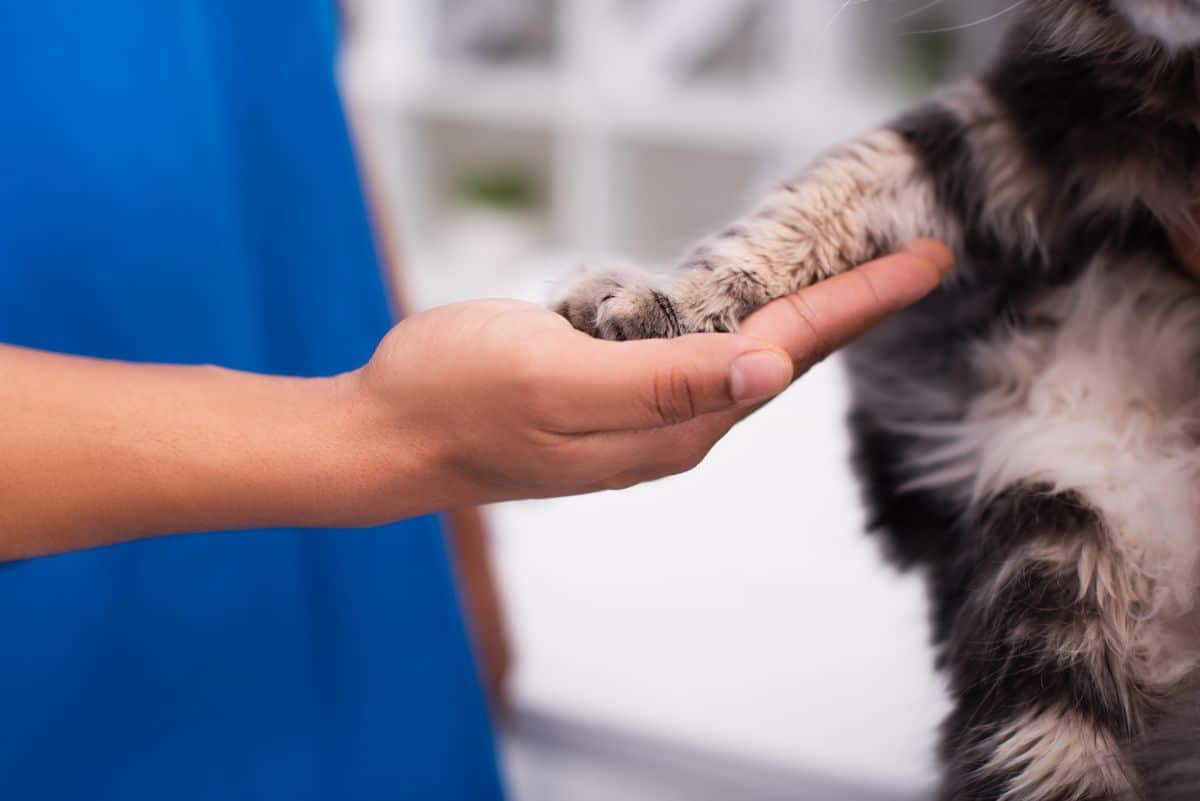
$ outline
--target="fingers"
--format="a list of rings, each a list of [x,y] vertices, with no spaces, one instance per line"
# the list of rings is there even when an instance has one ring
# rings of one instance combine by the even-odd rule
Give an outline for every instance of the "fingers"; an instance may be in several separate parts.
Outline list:
[[[918,240],[904,251],[867,264],[769,304],[748,318],[739,329],[741,334],[777,344],[791,355],[799,375],[836,350],[862,334],[885,317],[917,301],[936,288],[953,267],[953,255],[947,247],[933,240]]]
[[[594,340],[571,332],[558,343],[553,360],[554,407],[543,410],[551,429],[564,433],[640,430],[671,426],[719,411],[751,406],[781,392],[796,374],[793,364],[802,372],[882,319],[933,291],[952,265],[954,259],[947,247],[931,240],[920,240],[901,253],[875,261],[766,306],[743,323],[739,335],[693,335],[671,340],[649,340],[617,343]],[[550,386],[542,380],[533,386]]]
[[[776,347],[739,335],[692,335],[670,340],[653,340],[613,343],[572,336],[570,346],[558,356],[561,368],[556,394],[567,415],[558,414],[558,430],[566,432],[641,430],[676,425],[712,413],[773,396],[788,386],[794,376],[791,358]]]
[[[746,413],[738,407],[700,417],[678,425],[648,430],[598,433],[586,438],[594,462],[608,478],[602,482],[601,488],[617,489],[689,471],[698,466],[711,450]]]

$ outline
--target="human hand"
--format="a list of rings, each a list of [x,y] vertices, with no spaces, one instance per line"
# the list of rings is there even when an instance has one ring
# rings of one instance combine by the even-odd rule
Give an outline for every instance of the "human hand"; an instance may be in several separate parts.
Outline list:
[[[693,334],[672,340],[598,341],[573,330],[564,318],[533,305],[512,301],[479,301],[445,307],[408,318],[387,336],[368,366],[345,378],[353,383],[369,477],[360,508],[366,522],[377,522],[417,511],[510,499],[558,496],[625,487],[693,468],[738,420],[786,387],[793,378],[891,312],[910,304],[934,289],[953,261],[945,247],[925,240],[898,254],[832,279],[766,307],[747,320],[739,334]]]
[[[688,469],[699,461],[729,425],[712,418],[712,413],[762,400],[782,390],[792,378],[791,359],[777,347],[742,336],[711,335],[625,343],[600,342],[573,330],[564,318],[530,303],[496,300],[458,304],[411,316],[384,339],[371,362],[355,375],[372,434],[384,449],[381,471],[408,485],[416,478],[437,508],[515,498],[548,497],[623,487]],[[420,454],[416,472],[388,465],[388,453]]]
[[[529,304],[501,300],[461,304],[413,316],[388,334],[367,367],[333,378],[290,378],[207,367],[138,364],[74,357],[0,345],[0,449],[23,467],[11,477],[0,510],[0,561],[74,550],[164,533],[300,526],[331,528],[368,525],[491,501],[563,495],[630,485],[691,468],[738,421],[821,358],[884,316],[931,292],[950,265],[950,254],[940,245],[920,242],[904,253],[864,266],[765,307],[745,322],[741,333],[693,335],[667,341],[601,342],[576,331],[562,317]]]

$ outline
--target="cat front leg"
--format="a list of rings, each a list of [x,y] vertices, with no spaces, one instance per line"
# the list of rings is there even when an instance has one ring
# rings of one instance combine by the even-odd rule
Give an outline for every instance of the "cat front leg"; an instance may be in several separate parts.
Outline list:
[[[663,278],[631,269],[581,275],[563,292],[555,308],[577,328],[598,337],[617,340],[679,336],[687,333],[735,330],[741,320],[760,306],[882,255],[924,235],[953,240],[954,227],[938,204],[934,184],[910,141],[898,131],[880,130],[828,155],[800,177],[775,191],[752,213],[694,248],[676,272]]]

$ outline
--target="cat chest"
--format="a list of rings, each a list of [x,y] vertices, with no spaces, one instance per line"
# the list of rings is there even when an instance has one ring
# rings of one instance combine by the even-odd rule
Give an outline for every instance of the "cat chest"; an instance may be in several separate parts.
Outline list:
[[[1099,261],[1071,284],[1032,301],[1025,323],[1000,325],[973,350],[971,359],[979,383],[962,422],[947,427],[938,448],[960,462],[948,473],[968,477],[972,498],[992,497],[1014,486],[1042,485],[1079,495],[1098,512],[1113,550],[1128,570],[1145,577],[1151,596],[1144,599],[1162,620],[1191,620],[1200,586],[1200,287],[1153,264],[1115,264]]]

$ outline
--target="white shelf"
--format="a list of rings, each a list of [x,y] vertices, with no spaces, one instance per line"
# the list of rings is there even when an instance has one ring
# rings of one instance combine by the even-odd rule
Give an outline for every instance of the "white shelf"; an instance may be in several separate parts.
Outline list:
[[[401,117],[431,117],[504,127],[552,129],[563,132],[590,130],[613,135],[655,136],[668,141],[738,148],[777,147],[815,136],[826,139],[844,134],[849,126],[866,127],[897,104],[893,95],[865,96],[861,89],[852,92],[817,86],[792,87],[766,86],[741,89],[719,84],[676,89],[663,93],[635,87],[587,87],[543,68],[513,67],[488,69],[465,66],[449,66],[403,84],[389,83],[380,75],[351,75],[350,84],[360,87],[356,98],[377,110],[385,109]]]
[[[590,260],[618,257],[640,260],[667,258],[747,205],[751,189],[763,187],[774,163],[807,158],[839,139],[865,128],[887,114],[894,99],[864,91],[860,77],[832,66],[852,60],[851,30],[813,32],[818,23],[829,19],[840,0],[776,3],[760,23],[770,22],[777,51],[748,82],[721,75],[682,84],[656,71],[638,44],[628,5],[614,0],[557,0],[558,39],[551,58],[483,65],[447,59],[432,42],[437,30],[438,1],[385,2],[359,1],[359,38],[343,64],[343,81],[374,141],[386,144],[387,185],[405,242],[420,256],[408,268],[441,273],[446,287],[465,287],[475,270],[437,261],[449,211],[445,202],[447,182],[462,167],[526,168],[547,191],[541,212],[548,241],[528,256],[531,263],[545,264],[547,253],[576,252]],[[508,153],[495,144],[521,141],[538,143],[525,155]],[[796,47],[784,47],[784,31],[797,31],[808,40]],[[414,292],[418,304],[447,299],[449,292],[428,293]],[[421,286],[437,283],[438,277],[418,276],[411,281]],[[671,198],[670,186],[686,186],[687,197]]]

